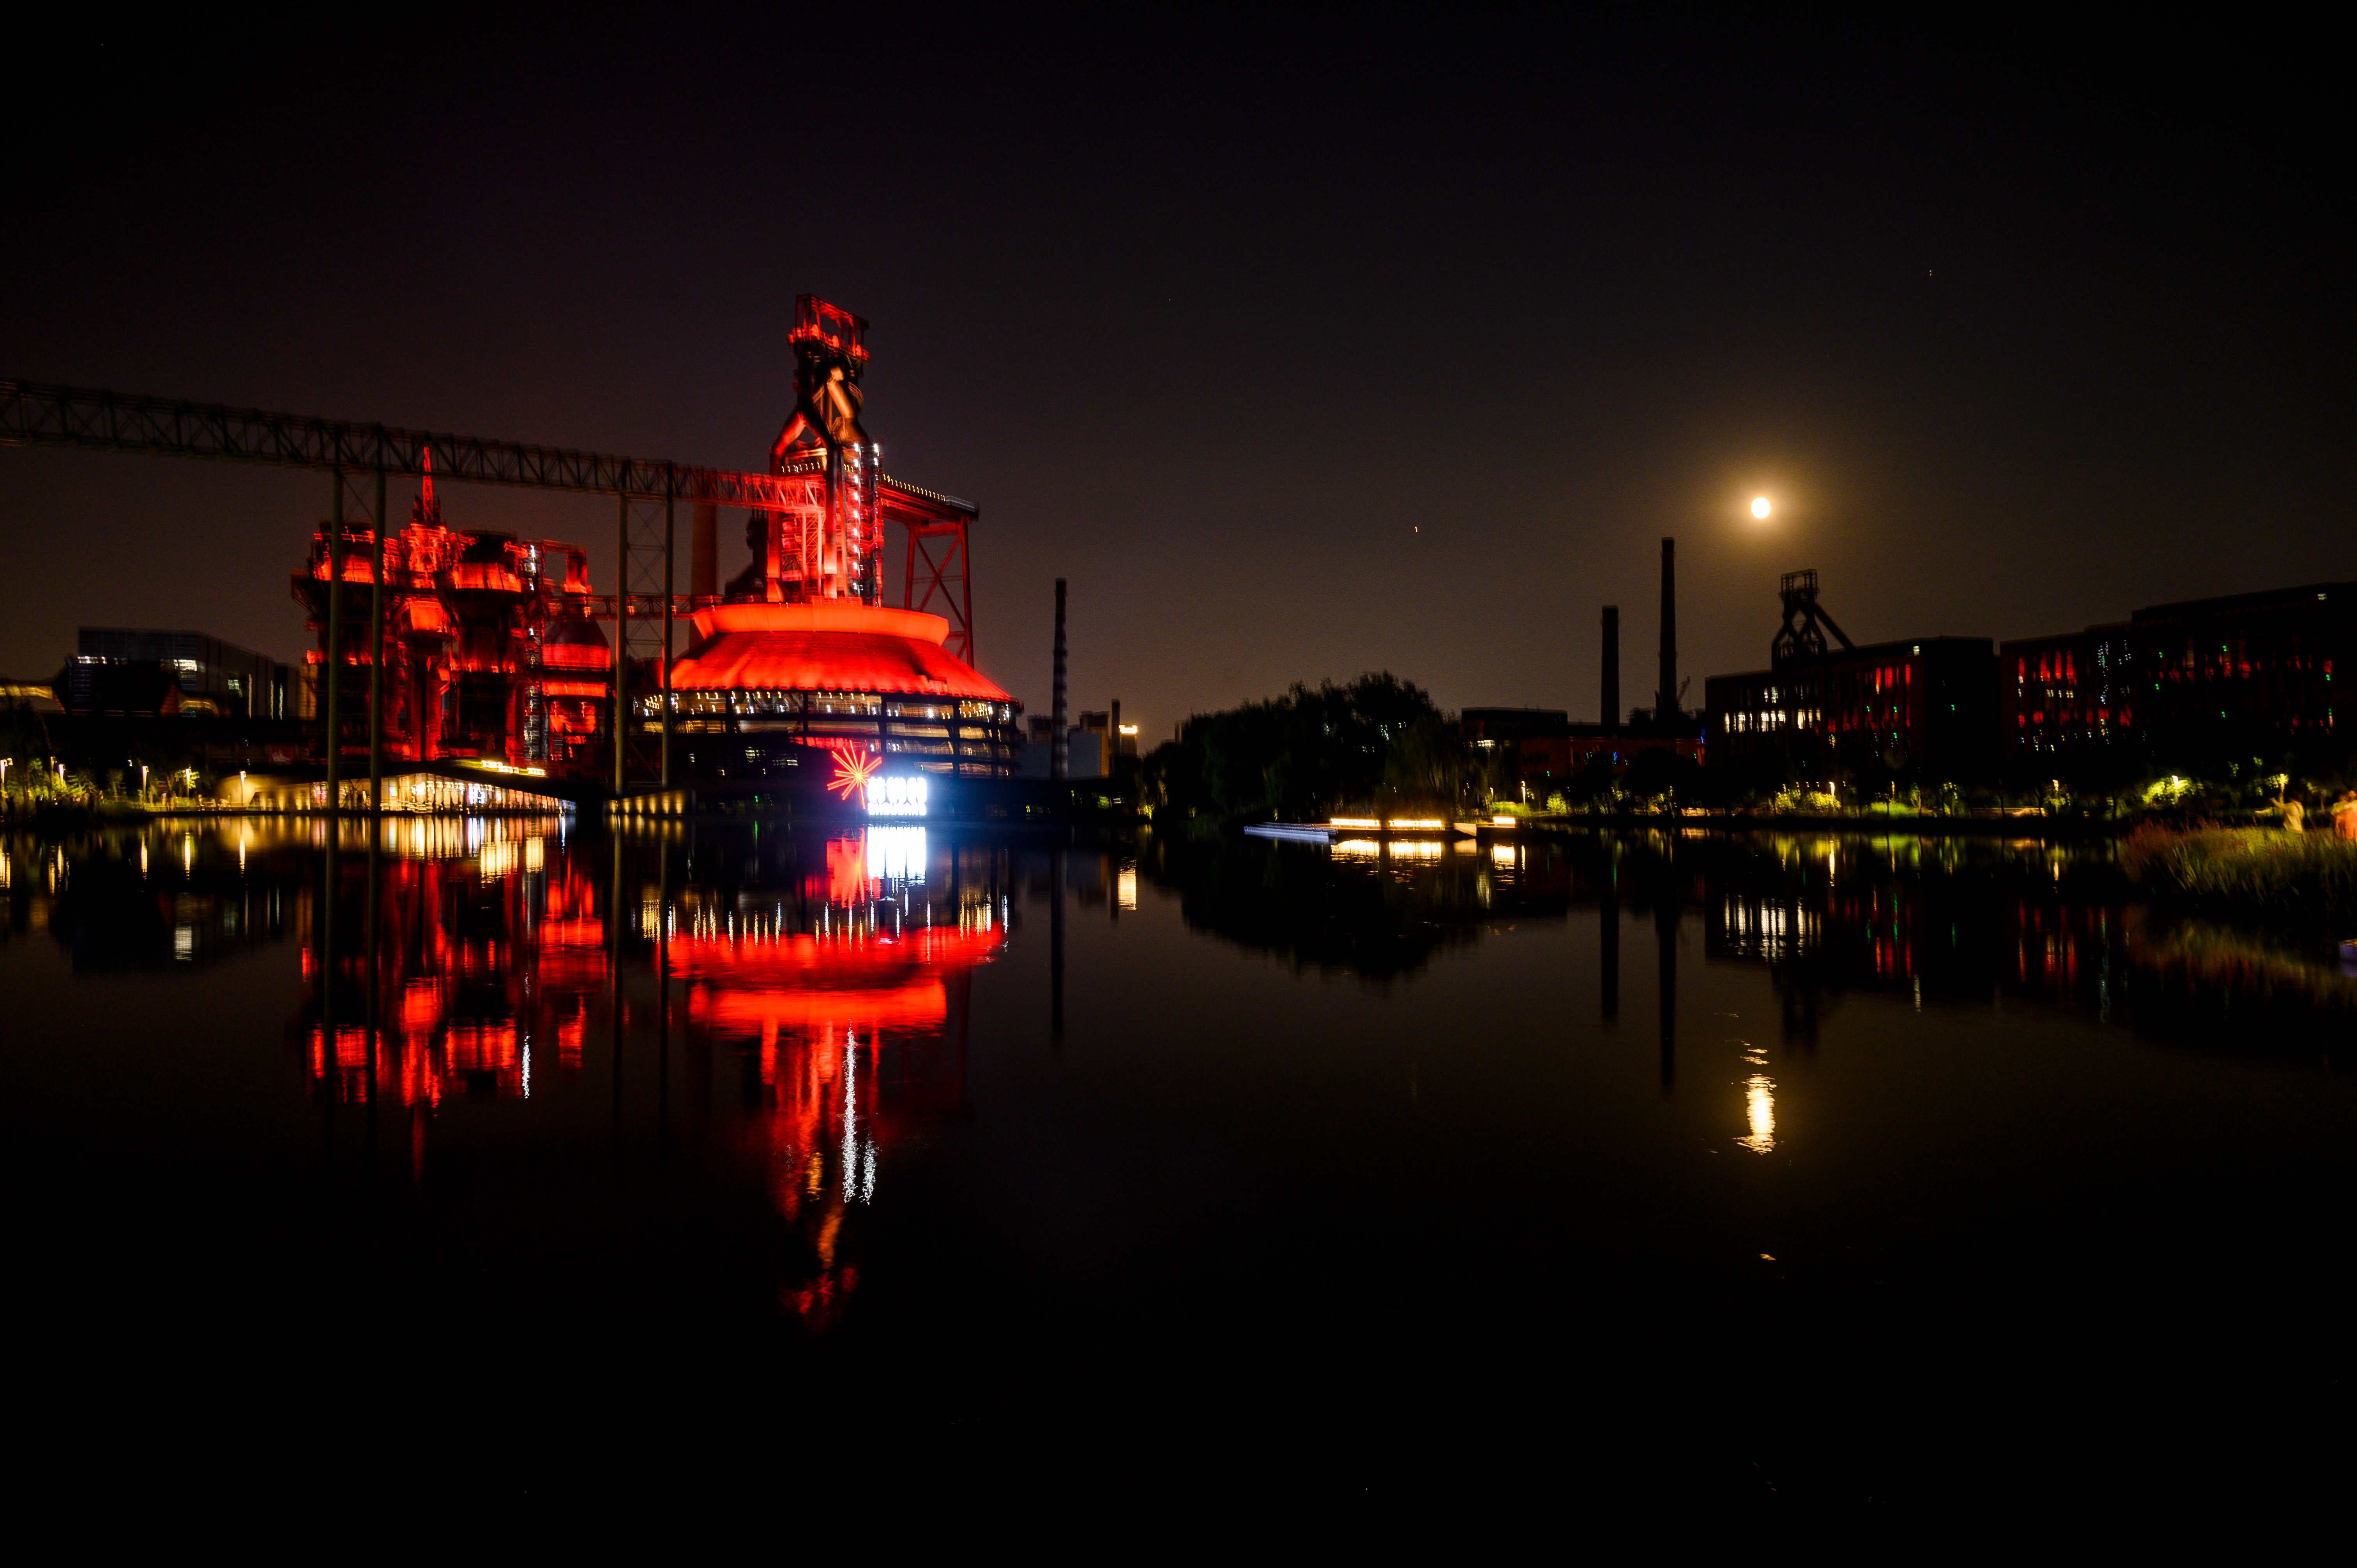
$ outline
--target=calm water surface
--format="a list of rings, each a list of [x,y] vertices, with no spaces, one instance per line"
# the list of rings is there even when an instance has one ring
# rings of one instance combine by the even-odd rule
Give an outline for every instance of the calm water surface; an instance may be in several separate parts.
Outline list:
[[[1028,1464],[1132,1486],[1225,1470],[1308,1497],[1461,1496],[1458,1482],[1732,1499],[2018,1497],[2122,1481],[2190,1493],[2308,1487],[2345,1460],[2356,983],[2310,951],[2155,918],[2125,901],[2103,850],[1875,838],[1610,835],[1510,845],[1065,844],[904,827],[852,835],[694,828],[619,838],[557,822],[400,822],[373,855],[357,826],[332,857],[318,824],[205,823],[5,840],[0,1044],[19,1306],[36,1350],[16,1403],[59,1442],[187,1455],[226,1440],[300,1466],[432,1456],[494,1487],[663,1464],[891,1465],[907,1477]]]

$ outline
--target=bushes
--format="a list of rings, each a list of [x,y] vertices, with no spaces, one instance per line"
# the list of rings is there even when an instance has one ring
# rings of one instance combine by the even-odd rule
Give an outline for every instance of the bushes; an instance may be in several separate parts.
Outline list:
[[[2255,918],[2331,925],[2336,934],[2357,933],[2357,844],[2323,833],[2298,834],[2262,829],[2210,829],[2180,832],[2149,826],[2137,829],[2121,847],[2121,865],[2132,881],[2156,903],[2179,903]]]
[[[1384,672],[1362,676],[1346,685],[1295,686],[1280,698],[1188,719],[1178,740],[1157,748],[1141,766],[1143,799],[1157,811],[1231,822],[1259,816],[1314,818],[1345,811],[1414,809],[1419,812],[1454,811],[1469,801],[1477,805],[1513,761],[1509,747],[1485,754],[1467,746],[1425,692]]]

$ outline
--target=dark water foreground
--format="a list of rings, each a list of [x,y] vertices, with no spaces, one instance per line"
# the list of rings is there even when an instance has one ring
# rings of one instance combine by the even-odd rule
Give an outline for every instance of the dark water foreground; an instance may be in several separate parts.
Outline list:
[[[859,1487],[1021,1509],[1152,1495],[1198,1511],[1268,1495],[1369,1520],[1480,1503],[1487,1517],[1591,1499],[1770,1508],[1916,1499],[1981,1513],[2038,1499],[2297,1500],[2337,1493],[2348,1458],[2357,983],[2308,952],[2144,918],[2093,849],[1852,837],[1606,835],[1523,848],[1146,843],[1099,850],[902,827],[847,838],[681,829],[616,839],[548,822],[403,823],[373,857],[357,834],[331,859],[320,829],[231,823],[5,840],[0,1054],[19,1345],[14,1412],[56,1455],[296,1481],[510,1491],[753,1477],[780,1502]]]

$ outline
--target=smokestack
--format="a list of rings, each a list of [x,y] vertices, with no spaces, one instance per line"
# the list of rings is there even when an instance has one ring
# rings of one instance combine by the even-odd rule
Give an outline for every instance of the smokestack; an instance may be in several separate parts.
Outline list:
[[[1660,686],[1657,695],[1655,717],[1658,724],[1672,724],[1680,716],[1677,671],[1674,537],[1662,539],[1660,632]]]
[[[1617,730],[1620,721],[1619,616],[1618,606],[1605,606],[1602,610],[1601,678],[1601,724],[1608,732]]]
[[[1067,659],[1066,628],[1067,580],[1060,578],[1055,583],[1055,611],[1053,651],[1051,779],[1060,781],[1067,779],[1069,770],[1069,747],[1066,670]]]
[[[1119,697],[1111,699],[1106,745],[1107,772],[1112,772],[1112,759],[1118,753],[1120,743],[1122,706]]]
[[[716,504],[698,501],[693,507],[690,586],[691,596],[706,598],[717,596],[716,553]]]

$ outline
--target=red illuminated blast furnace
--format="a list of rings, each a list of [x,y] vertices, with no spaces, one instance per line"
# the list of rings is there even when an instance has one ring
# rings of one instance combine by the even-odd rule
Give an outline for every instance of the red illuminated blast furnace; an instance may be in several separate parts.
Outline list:
[[[888,478],[862,419],[866,322],[820,298],[802,295],[790,340],[796,360],[796,404],[769,453],[789,504],[751,511],[752,559],[723,593],[673,601],[694,619],[694,641],[671,671],[669,706],[651,671],[632,674],[630,724],[649,737],[669,725],[693,782],[722,789],[794,784],[816,797],[837,751],[856,752],[861,768],[993,778],[1013,775],[1019,705],[975,670],[967,529],[977,514],[972,505]],[[598,621],[615,610],[593,595],[582,550],[565,543],[445,527],[434,489],[429,471],[408,528],[385,541],[386,624],[382,719],[387,756],[409,762],[481,757],[572,776],[602,774],[614,732],[614,652]],[[293,585],[317,639],[307,687],[310,715],[323,714],[330,540],[324,525]],[[348,636],[338,682],[344,753],[365,749],[371,651]],[[362,523],[343,528],[342,609],[348,627],[367,625],[374,531]],[[882,604],[887,525],[899,526],[908,542],[901,607]]]
[[[862,424],[866,321],[821,299],[802,295],[791,339],[796,357],[796,407],[770,448],[770,472],[800,482],[798,505],[754,513],[748,538],[753,556],[719,601],[694,610],[695,641],[672,669],[668,714],[659,693],[635,705],[640,725],[672,724],[691,777],[706,789],[793,787],[803,792],[846,769],[865,777],[879,769],[983,778],[1011,778],[1019,744],[1018,703],[974,669],[966,529],[975,513],[967,505],[882,478],[880,451]],[[903,607],[882,604],[882,562],[886,522],[900,524],[909,539]]]
[[[584,553],[573,545],[487,531],[455,531],[446,526],[432,482],[431,454],[410,525],[385,541],[384,746],[387,757],[420,762],[442,758],[482,758],[563,772],[587,771],[609,725],[612,692],[609,640],[597,623]],[[329,527],[316,532],[307,565],[292,581],[318,646],[308,656],[305,716],[325,715],[324,671],[330,562]],[[365,637],[346,637],[340,671],[341,748],[364,754],[368,745],[371,652]],[[347,626],[367,627],[374,532],[370,526],[346,526],[342,558],[342,612]]]

